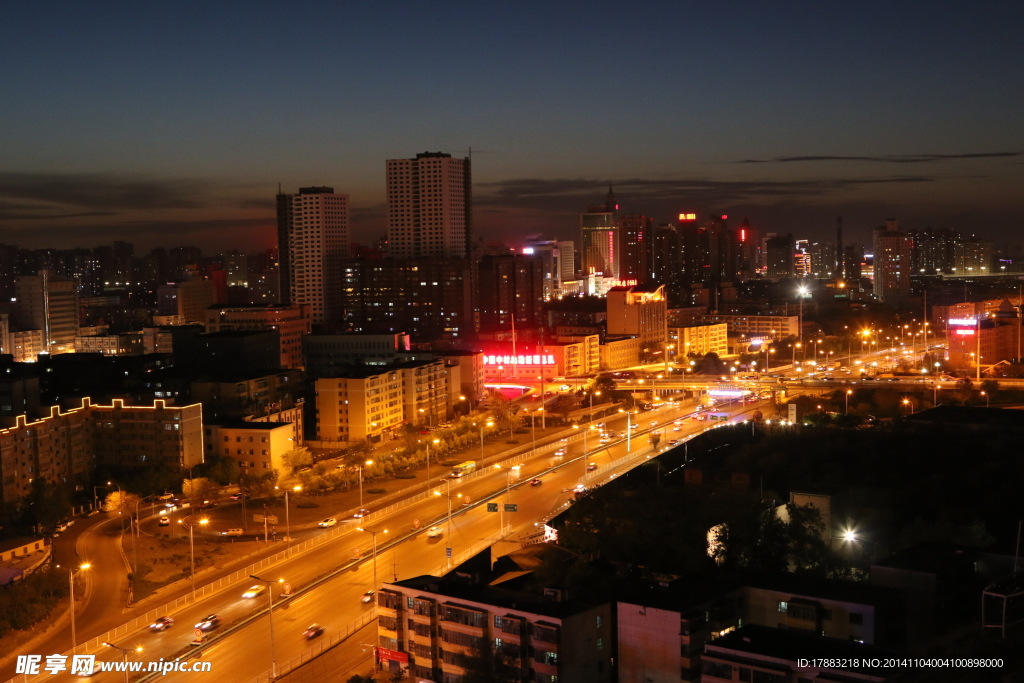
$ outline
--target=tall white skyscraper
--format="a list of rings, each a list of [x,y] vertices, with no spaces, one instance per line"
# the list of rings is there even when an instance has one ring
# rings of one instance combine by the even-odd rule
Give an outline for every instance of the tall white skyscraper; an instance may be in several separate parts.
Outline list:
[[[279,194],[277,198],[278,208],[278,235],[279,239],[281,303],[309,304],[313,324],[338,322],[341,317],[341,262],[350,255],[349,236],[350,208],[348,195],[335,193],[332,187],[301,187],[298,194]]]
[[[472,219],[470,159],[453,159],[449,153],[418,153],[414,159],[394,159],[386,161],[387,183],[387,215],[389,250],[394,257],[432,257],[467,258]]]

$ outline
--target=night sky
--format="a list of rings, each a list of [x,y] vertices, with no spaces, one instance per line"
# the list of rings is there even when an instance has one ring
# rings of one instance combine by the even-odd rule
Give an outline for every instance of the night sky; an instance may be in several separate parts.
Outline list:
[[[832,233],[836,215],[843,214],[850,239],[868,240],[869,230],[891,216],[907,227],[948,227],[1015,244],[1024,222],[1024,3],[761,2],[576,3],[104,2],[5,3],[0,28],[0,241],[31,247],[89,247],[127,238],[141,249],[192,243],[210,250],[272,246],[276,189],[329,184],[353,198],[354,238],[366,242],[384,231],[384,160],[440,150],[460,157],[473,148],[476,218],[480,236],[514,243],[532,231],[575,240],[580,210],[602,199],[611,181],[624,211],[645,213],[664,223],[681,210],[749,217],[755,227],[813,238]]]

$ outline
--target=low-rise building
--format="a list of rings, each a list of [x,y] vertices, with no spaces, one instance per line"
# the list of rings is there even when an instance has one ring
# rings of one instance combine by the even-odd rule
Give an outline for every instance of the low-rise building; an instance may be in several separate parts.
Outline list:
[[[79,336],[75,337],[74,349],[76,353],[99,353],[109,356],[140,355],[144,352],[143,337],[142,333],[125,333],[121,334],[110,334]]]
[[[384,666],[391,669],[407,668],[413,680],[456,681],[465,673],[463,658],[487,641],[497,645],[521,673],[522,680],[552,683],[559,681],[586,681],[590,683],[610,683],[614,680],[614,617],[610,603],[594,606],[564,598],[556,589],[544,596],[523,591],[521,580],[504,580],[492,585],[460,578],[457,571],[442,577],[426,576],[385,584],[378,596],[378,654]]]
[[[435,426],[449,419],[452,403],[452,396],[450,392],[448,369],[444,361],[439,360],[412,360],[398,363],[393,366],[399,371],[401,377],[404,420],[412,424]]]
[[[771,339],[775,339],[799,335],[799,315],[737,315],[705,314],[695,316],[695,321],[702,325],[726,323],[728,334]]]
[[[402,373],[395,367],[366,367],[350,367],[341,377],[321,378],[316,380],[317,435],[321,441],[346,441],[377,440],[399,428],[405,419],[403,381]]]
[[[601,359],[601,369],[610,371],[638,366],[641,361],[642,343],[639,337],[626,336],[620,337],[614,337],[608,336],[600,347]]]
[[[488,343],[483,353],[483,360],[485,379],[493,381],[539,378],[543,372],[543,377],[570,377],[594,373],[600,370],[600,344],[598,335],[586,335],[542,344],[497,342]]]
[[[404,333],[374,334],[344,333],[346,334],[315,334],[304,336],[303,345],[307,371],[311,379],[336,376],[338,372],[356,365],[386,365],[396,362],[400,353],[409,351],[411,347],[409,335]]]
[[[728,334],[728,326],[725,322],[716,324],[696,325],[669,328],[670,358],[685,360],[691,353],[702,357],[712,352],[720,357],[729,355]]]
[[[205,426],[206,439],[205,444],[207,457],[227,457],[238,461],[241,473],[258,476],[269,471],[282,471],[286,465],[282,457],[296,448],[293,436],[293,426],[288,423],[276,423],[237,421],[219,423]]]

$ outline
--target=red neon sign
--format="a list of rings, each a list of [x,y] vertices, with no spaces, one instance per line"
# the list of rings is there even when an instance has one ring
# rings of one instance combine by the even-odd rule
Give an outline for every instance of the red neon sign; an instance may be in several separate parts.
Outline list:
[[[553,355],[525,354],[519,354],[515,355],[485,355],[483,358],[484,365],[555,365],[555,359]]]

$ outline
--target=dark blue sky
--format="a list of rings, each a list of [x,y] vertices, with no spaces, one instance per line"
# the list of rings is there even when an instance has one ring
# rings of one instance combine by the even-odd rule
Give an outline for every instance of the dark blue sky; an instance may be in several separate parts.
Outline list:
[[[1024,60],[1021,49],[1024,3],[950,3],[547,3],[368,3],[247,3],[20,3],[5,7],[0,33],[0,240],[31,246],[91,246],[126,237],[141,247],[195,243],[210,249],[271,243],[276,183],[289,190],[308,184],[328,184],[352,196],[358,238],[369,239],[383,228],[384,160],[429,150],[474,155],[476,219],[483,237],[514,239],[534,230],[571,239],[578,229],[577,213],[615,183],[622,208],[666,220],[682,209],[746,216],[760,228],[812,237],[827,233],[840,213],[855,238],[890,216],[909,227],[944,226],[1015,242],[1024,216]]]

